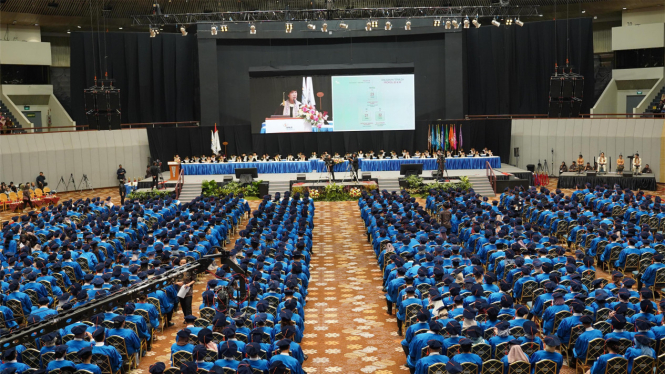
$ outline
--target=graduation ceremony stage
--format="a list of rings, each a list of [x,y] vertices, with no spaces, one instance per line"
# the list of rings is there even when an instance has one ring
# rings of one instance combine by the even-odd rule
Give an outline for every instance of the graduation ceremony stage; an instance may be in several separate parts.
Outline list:
[[[586,172],[582,173],[572,172],[565,172],[560,175],[558,179],[557,188],[574,189],[577,185],[584,186],[587,182],[593,186],[606,184],[611,185],[618,184],[622,189],[629,188],[632,190],[642,190],[657,191],[656,179],[654,174],[633,175],[632,177],[625,177],[621,174],[611,173],[593,176],[587,176]]]

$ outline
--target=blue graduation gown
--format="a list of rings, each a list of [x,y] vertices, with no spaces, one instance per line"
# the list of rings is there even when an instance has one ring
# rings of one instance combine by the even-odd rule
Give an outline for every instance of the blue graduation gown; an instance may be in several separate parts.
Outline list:
[[[67,353],[76,352],[81,349],[86,347],[90,347],[92,344],[91,342],[84,340],[79,340],[73,339],[65,343],[68,347]]]
[[[305,374],[301,366],[296,359],[290,356],[281,354],[273,355],[270,360],[270,364],[276,361],[281,361],[286,367],[290,369],[291,374]]]
[[[141,345],[140,339],[133,330],[128,329],[124,328],[125,329],[106,329],[106,337],[113,336],[119,336],[125,339],[126,347],[129,355],[139,352]]]
[[[428,368],[432,365],[438,363],[446,363],[450,360],[447,356],[440,354],[431,354],[426,357],[421,358],[417,363],[415,370],[415,374],[428,374]]]
[[[27,370],[31,369],[28,365],[18,362],[6,362],[1,365],[0,366],[0,372],[7,368],[16,368],[16,373],[21,373]]]
[[[239,364],[239,361],[234,360],[220,359],[215,361],[214,365],[216,366],[230,368],[236,370]]]
[[[625,354],[625,357],[628,361],[628,373],[631,373],[634,359],[642,355],[642,350],[635,348],[628,348]],[[655,349],[649,348],[650,352],[651,352],[649,356],[655,359],[656,359]]]
[[[471,353],[461,353],[454,356],[454,360],[460,364],[468,362],[476,364],[478,367],[478,374],[480,374],[482,370],[482,365],[483,361],[482,360],[478,355]]]
[[[562,320],[557,330],[556,334],[559,338],[562,343],[567,344],[570,339],[570,334],[571,328],[577,325],[581,325],[580,318],[582,316],[577,316],[573,315]]]
[[[122,358],[121,356],[115,347],[111,346],[104,345],[100,346],[94,345],[92,350],[93,354],[100,354],[104,355],[108,357],[111,365],[112,370],[114,373],[121,368],[122,364]]]
[[[176,343],[174,343],[171,347],[171,365],[173,365],[173,354],[180,351],[186,351],[190,353],[193,353],[194,345],[193,345],[189,343],[185,345],[181,346]]]
[[[63,359],[64,360],[54,360],[48,363],[47,368],[46,367],[47,372],[58,369],[62,367],[68,366],[75,367],[75,364],[71,361]]]
[[[557,365],[557,374],[559,374],[561,369],[563,365],[563,357],[560,353],[554,352],[551,353],[544,350],[535,352],[530,358],[530,361],[532,365],[531,373],[534,374],[535,370],[535,365],[538,361],[545,360],[549,360],[554,361]]]
[[[269,361],[267,360],[262,359],[254,360],[250,359],[246,359],[242,361],[245,362],[249,364],[253,369],[256,369],[261,370],[265,372],[269,369]]]
[[[579,358],[577,359],[583,360],[586,358],[589,342],[595,339],[599,338],[603,339],[603,334],[600,330],[593,330],[584,332],[579,336],[573,349],[574,357]]]
[[[75,366],[77,370],[85,370],[89,371],[93,374],[102,374],[101,369],[97,366],[98,365],[81,363],[82,364],[78,364]]]
[[[615,357],[622,357],[621,355],[612,353],[613,354],[607,354],[601,355],[597,361],[595,362],[590,370],[590,374],[605,374],[606,370],[607,361]]]

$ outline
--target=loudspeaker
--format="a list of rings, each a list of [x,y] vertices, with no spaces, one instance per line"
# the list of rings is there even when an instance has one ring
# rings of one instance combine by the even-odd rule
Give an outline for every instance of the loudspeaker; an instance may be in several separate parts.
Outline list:
[[[584,84],[584,77],[581,76],[573,78],[575,83],[574,86],[574,92],[573,94],[575,98],[581,99],[583,98]]]
[[[112,130],[120,130],[121,128],[120,113],[117,111],[113,111],[115,112],[112,112],[108,115],[109,119],[109,129]]]
[[[95,96],[96,96],[94,91],[84,90],[85,110],[87,111],[96,110],[96,103]]]
[[[550,90],[549,94],[550,98],[559,98],[561,97],[562,85],[562,78],[560,77],[551,77],[550,80]]]
[[[108,96],[106,91],[97,91],[96,95],[97,110],[100,111],[108,111]]]
[[[259,185],[259,196],[263,196],[268,195],[269,191],[269,182],[267,181],[262,181]]]
[[[562,118],[567,118],[571,117],[572,107],[572,103],[569,101],[562,101],[561,103],[560,116]]]
[[[551,101],[549,102],[548,113],[548,117],[553,118],[558,118],[560,115],[561,107],[561,103],[558,101]]]
[[[520,157],[519,154],[519,147],[515,147],[514,150],[514,157]]]
[[[362,175],[362,180],[365,181],[369,181],[371,178],[371,173],[369,172],[363,172]]]
[[[629,171],[624,171],[622,175],[622,177],[627,178],[632,178],[633,176],[633,172]]]
[[[586,176],[589,177],[596,177],[597,172],[595,171],[587,171]]]
[[[119,111],[121,109],[120,104],[120,94],[119,90],[114,90],[110,91],[106,91],[108,92],[108,98],[109,110],[114,111],[118,110]]]
[[[86,117],[87,123],[89,127],[89,130],[97,130],[99,129],[99,125],[97,115],[94,111],[91,110],[86,113]]]
[[[527,167],[527,170],[531,172],[535,172],[535,165],[533,164],[529,164],[525,167]]]
[[[563,80],[562,94],[560,95],[564,98],[571,98],[573,97],[574,87],[574,82],[572,78],[567,78]]]
[[[571,110],[570,117],[579,117],[581,108],[582,101],[580,100],[573,100],[572,102],[572,106]]]
[[[305,181],[306,179],[306,175],[304,174],[297,174],[297,176],[296,180],[301,181]]]

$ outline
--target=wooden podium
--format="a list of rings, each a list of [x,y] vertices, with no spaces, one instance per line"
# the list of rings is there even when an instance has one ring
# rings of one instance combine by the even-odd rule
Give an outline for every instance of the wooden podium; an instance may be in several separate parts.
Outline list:
[[[180,166],[181,166],[179,162],[175,162],[171,161],[172,162],[168,162],[170,176],[169,180],[174,181],[174,180],[178,180],[180,173]]]

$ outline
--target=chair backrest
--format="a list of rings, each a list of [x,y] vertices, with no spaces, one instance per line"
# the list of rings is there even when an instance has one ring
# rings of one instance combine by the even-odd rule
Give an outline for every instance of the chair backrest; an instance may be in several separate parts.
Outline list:
[[[570,333],[569,346],[574,347],[576,342],[579,337],[585,330],[584,326],[582,325],[577,325],[572,327]]]
[[[522,293],[520,299],[520,300],[525,301],[532,301],[534,298],[534,291],[539,288],[538,287],[538,283],[532,280],[530,280],[525,282],[522,286]]]
[[[7,307],[11,309],[13,313],[15,318],[19,324],[22,323],[23,318],[25,317],[23,311],[22,304],[19,300],[15,299],[14,299],[6,301],[6,303]]]
[[[102,373],[103,374],[114,374],[110,362],[109,357],[105,355],[97,353],[93,353],[91,362],[99,367]]]
[[[429,366],[427,370],[427,374],[439,374],[446,373],[446,363],[442,363],[438,362],[440,363],[435,363]]]
[[[77,370],[74,374],[91,374],[93,373],[87,370],[81,369]]]
[[[66,359],[74,363],[74,364],[78,364],[82,362],[80,358],[78,356],[77,352],[70,352],[65,354]]]
[[[572,312],[565,310],[556,313],[554,318],[554,322],[552,334],[553,334],[557,331],[558,327],[562,320],[568,317],[572,316]]]
[[[507,355],[509,348],[509,344],[508,342],[504,342],[496,345],[494,355],[495,359],[500,360],[506,355]]]
[[[529,362],[521,361],[517,361],[510,364],[508,370],[508,374],[529,374],[531,370],[531,366]]]
[[[489,344],[481,343],[482,344],[477,344],[472,346],[472,348],[471,352],[479,356],[483,361],[483,362],[487,361],[491,359],[491,347]]]
[[[523,351],[526,355],[530,357],[532,355],[536,352],[540,350],[540,346],[538,343],[532,342],[527,342],[520,345]]]
[[[593,325],[595,329],[599,330],[600,331],[605,335],[613,330],[612,329],[610,322],[609,324],[606,320],[600,320],[600,318],[598,318],[599,322],[598,322]]]
[[[588,343],[587,354],[585,363],[596,361],[604,352],[605,346],[605,340],[601,338],[597,338],[592,340]]]
[[[454,356],[455,355],[459,353],[460,346],[459,344],[455,344],[447,348],[446,354],[448,357],[452,359]]]
[[[180,374],[180,370],[179,367],[169,367],[171,368],[167,368],[164,372],[164,374]]]
[[[515,326],[510,329],[510,335],[511,335],[516,338],[523,337],[525,334],[524,330],[522,326]]]
[[[33,368],[40,368],[40,351],[39,351],[35,349],[27,349],[21,353],[21,356],[23,363]]]
[[[178,351],[173,354],[173,366],[178,367],[180,367],[180,364],[186,362],[192,361],[192,353],[191,353],[187,351]]]
[[[217,360],[218,356],[218,352],[214,350],[208,349],[207,349],[204,357],[204,361],[209,362],[213,362]]]
[[[654,359],[649,356],[643,355],[634,359],[631,371],[631,374],[649,374],[653,373],[654,363]]]
[[[632,347],[632,340],[628,339],[620,339],[619,342],[618,352],[616,353],[623,355],[625,354],[628,348]]]
[[[606,366],[606,374],[620,374],[628,372],[628,360],[623,357],[617,356],[607,361]]]
[[[25,289],[23,292],[28,295],[33,305],[38,305],[38,301],[39,297],[36,291],[32,289]]]
[[[491,360],[484,361],[482,366],[482,370],[481,374],[499,374],[503,373],[503,368],[504,368],[503,364],[504,363],[499,360],[493,359],[489,359]]]
[[[46,352],[41,355],[41,356],[43,367],[46,368],[50,362],[54,360],[55,358],[55,352]]]
[[[213,320],[216,313],[216,312],[213,308],[207,307],[200,309],[200,317],[205,319],[209,321],[211,321]]]
[[[128,358],[128,352],[126,346],[125,339],[119,336],[115,335],[111,336],[106,337],[106,343],[114,347],[118,350],[118,353],[122,356],[123,360],[127,360]]]
[[[656,365],[656,373],[665,373],[665,354],[658,356],[658,359]]]
[[[536,362],[534,374],[553,374],[557,373],[557,363],[551,360],[540,360]]]
[[[461,364],[462,369],[462,374],[477,374],[478,372],[478,365],[475,364],[470,362],[466,362]]]
[[[407,328],[413,324],[416,323],[417,319],[417,315],[419,311],[423,308],[421,304],[417,303],[418,304],[410,304],[406,307],[405,312],[405,327]]]
[[[199,318],[194,321],[194,326],[197,327],[206,327],[211,325],[211,321],[207,319],[203,318]]]

